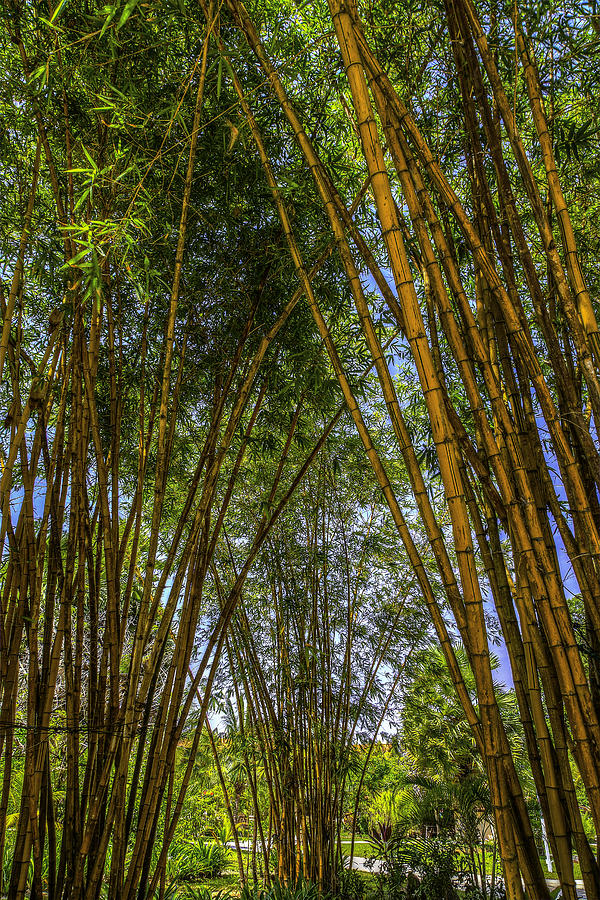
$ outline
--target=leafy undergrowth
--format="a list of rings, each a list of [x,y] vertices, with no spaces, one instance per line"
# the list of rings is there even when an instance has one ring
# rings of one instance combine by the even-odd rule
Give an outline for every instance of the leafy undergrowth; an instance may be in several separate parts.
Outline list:
[[[206,842],[200,839],[185,838],[173,843],[169,853],[169,859],[167,865],[167,877],[170,881],[187,883],[216,877],[222,874],[227,867],[229,855],[227,849],[217,842],[212,841]]]
[[[232,872],[194,882],[183,883],[179,881],[171,880],[164,895],[164,900],[237,900],[241,893],[239,874]]]
[[[234,856],[230,852],[226,872],[212,877],[205,877],[196,882],[171,882],[163,900],[317,900],[319,895],[314,885],[306,884],[293,889],[277,885],[270,889],[260,885],[255,888],[242,889],[238,872],[234,868]],[[336,900],[381,900],[381,885],[376,873],[353,870],[347,884]],[[544,873],[550,878],[557,878],[556,873],[548,870],[543,860]],[[459,889],[456,895],[463,900],[467,900],[468,895]],[[575,863],[576,878],[581,878],[579,865]],[[355,846],[355,856],[371,854],[357,852],[357,847],[361,845],[357,842]],[[553,898],[559,889],[555,889],[551,894]],[[370,846],[365,842],[366,849]]]

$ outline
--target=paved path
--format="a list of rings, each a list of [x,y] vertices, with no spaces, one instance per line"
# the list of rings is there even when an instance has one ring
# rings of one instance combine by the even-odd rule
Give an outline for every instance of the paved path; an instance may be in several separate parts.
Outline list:
[[[373,864],[368,866],[366,865],[367,859],[362,857],[358,857],[354,856],[352,863],[352,869],[355,870],[372,872],[376,873],[380,871],[381,865],[381,860],[374,860]]]
[[[583,898],[585,900],[586,896],[583,885],[583,881],[576,881],[576,886],[577,894],[578,898]],[[553,890],[559,887],[559,882],[556,880],[548,879],[547,883],[551,890]],[[557,896],[560,897],[560,894]]]

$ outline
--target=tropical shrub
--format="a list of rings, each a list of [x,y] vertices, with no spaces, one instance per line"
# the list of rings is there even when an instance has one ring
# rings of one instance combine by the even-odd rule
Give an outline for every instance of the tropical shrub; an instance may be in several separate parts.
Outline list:
[[[365,883],[356,870],[351,870],[344,868],[338,874],[338,888],[336,894],[337,900],[364,900],[365,894]]]
[[[223,889],[213,892],[205,885],[197,885],[187,884],[185,887],[185,900],[230,900],[232,894],[230,890]]]
[[[452,842],[439,839],[424,840],[419,838],[398,840],[393,838],[382,844],[375,844],[379,854],[372,860],[379,859],[380,867],[376,877],[379,896],[384,900],[458,900],[459,896],[456,885],[458,873],[458,858],[456,845]]]
[[[275,879],[270,886],[261,887],[257,885],[245,885],[240,895],[240,900],[324,900],[324,896],[316,884],[301,877],[293,884],[285,884]]]
[[[221,874],[226,866],[228,857],[226,848],[214,842],[205,842],[201,840],[188,838],[174,842],[171,848],[167,865],[167,874],[172,880],[180,882],[190,882],[215,877]]]

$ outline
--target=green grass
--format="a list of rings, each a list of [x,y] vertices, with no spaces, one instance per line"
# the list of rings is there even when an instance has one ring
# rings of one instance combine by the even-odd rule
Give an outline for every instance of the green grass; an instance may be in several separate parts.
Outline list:
[[[375,855],[374,845],[371,842],[356,840],[354,846],[354,857],[359,857],[368,858]],[[350,854],[351,844],[342,844],[342,851],[344,855],[349,856]]]

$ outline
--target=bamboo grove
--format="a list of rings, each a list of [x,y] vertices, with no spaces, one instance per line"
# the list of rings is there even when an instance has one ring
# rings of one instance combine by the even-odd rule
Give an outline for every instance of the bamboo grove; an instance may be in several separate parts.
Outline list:
[[[340,802],[326,780],[328,757],[356,735],[348,698],[353,682],[352,596],[341,671],[312,670],[313,693],[289,697],[290,647],[313,666],[301,643],[326,647],[330,626],[318,573],[307,574],[305,610],[285,611],[285,553],[277,546],[278,524],[307,478],[312,478],[332,434],[352,423],[411,574],[411,591],[433,630],[486,769],[508,898],[549,898],[525,799],[494,690],[488,625],[493,610],[507,648],[529,760],[564,898],[575,900],[574,851],[589,900],[600,898],[597,842],[585,829],[575,781],[581,781],[596,835],[600,832],[600,454],[600,336],[597,321],[593,147],[587,128],[563,123],[565,83],[576,77],[582,117],[592,105],[598,23],[590,10],[453,0],[425,7],[333,1],[300,4],[223,2],[7,2],[3,11],[3,177],[10,186],[3,204],[1,377],[3,395],[0,650],[0,858],[5,848],[13,760],[22,751],[26,762],[7,895],[42,899],[44,867],[51,898],[145,898],[164,893],[164,872],[218,669],[228,667],[270,771],[282,877],[294,877],[303,848],[307,875],[324,885],[334,884],[336,848],[323,839]],[[266,616],[275,618],[279,684],[266,674],[243,598],[253,564],[271,552],[274,576]],[[59,732],[66,742],[67,775],[61,838],[58,842],[51,742]],[[264,479],[231,551],[230,523],[252,492],[245,464],[260,451]],[[318,718],[320,731],[296,754],[279,752],[274,736],[285,722],[307,735]],[[191,713],[195,724],[184,782],[173,790],[174,755]],[[404,625],[401,607],[377,636],[372,665],[378,667]],[[453,647],[460,638],[477,686],[474,703]],[[329,515],[324,508],[313,525],[317,533]],[[567,23],[553,42],[553,21]],[[292,802],[285,785],[301,784]]]

